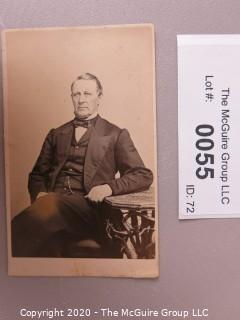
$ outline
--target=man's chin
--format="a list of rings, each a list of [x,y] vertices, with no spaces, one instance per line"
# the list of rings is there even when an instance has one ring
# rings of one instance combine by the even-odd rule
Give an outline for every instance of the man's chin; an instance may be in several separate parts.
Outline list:
[[[79,119],[83,120],[89,117],[91,115],[87,113],[75,113],[75,117]]]

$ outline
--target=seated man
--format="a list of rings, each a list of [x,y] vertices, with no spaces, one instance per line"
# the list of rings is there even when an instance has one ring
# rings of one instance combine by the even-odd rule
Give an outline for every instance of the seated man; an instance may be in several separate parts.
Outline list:
[[[151,171],[145,167],[126,129],[121,129],[97,115],[102,95],[102,86],[99,80],[94,75],[87,73],[78,77],[71,85],[71,93],[74,109],[75,119],[55,129],[50,130],[45,140],[39,156],[29,177],[29,182],[28,186],[32,204],[15,217],[12,222],[12,254],[16,257],[31,257],[42,256],[43,249],[57,234],[63,230],[74,236],[84,239],[92,238],[101,243],[102,206],[101,203],[107,196],[123,194],[145,190],[152,184],[153,177]],[[120,172],[120,178],[115,178],[116,172]]]

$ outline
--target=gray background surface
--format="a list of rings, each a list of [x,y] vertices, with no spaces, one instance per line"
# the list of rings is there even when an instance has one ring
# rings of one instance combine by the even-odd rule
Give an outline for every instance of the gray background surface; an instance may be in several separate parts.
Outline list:
[[[222,319],[234,320],[239,318],[240,260],[239,246],[240,238],[240,220],[234,219],[186,221],[178,222],[178,179],[177,156],[177,54],[176,35],[187,33],[193,34],[216,33],[240,33],[240,1],[163,0],[155,1],[149,0],[97,0],[46,0],[42,1],[32,0],[0,0],[0,28],[12,28],[93,25],[149,22],[155,24],[156,40],[157,102],[158,128],[159,202],[160,214],[160,278],[156,280],[113,279],[93,278],[15,278],[7,276],[6,225],[4,197],[4,175],[3,164],[0,169],[0,211],[0,320],[11,319],[19,319],[18,310],[23,307],[35,309],[74,307],[90,307],[94,308],[105,307],[117,308],[125,307],[134,308],[138,307],[158,309],[164,307],[171,309],[209,308],[209,320]],[[2,92],[1,90],[1,114],[0,162],[3,163]]]

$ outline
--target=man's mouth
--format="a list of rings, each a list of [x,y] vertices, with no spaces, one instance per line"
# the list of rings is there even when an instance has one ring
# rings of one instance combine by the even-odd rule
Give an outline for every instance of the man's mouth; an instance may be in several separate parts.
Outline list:
[[[77,110],[78,108],[78,110],[89,109],[86,107],[82,106],[78,106]]]

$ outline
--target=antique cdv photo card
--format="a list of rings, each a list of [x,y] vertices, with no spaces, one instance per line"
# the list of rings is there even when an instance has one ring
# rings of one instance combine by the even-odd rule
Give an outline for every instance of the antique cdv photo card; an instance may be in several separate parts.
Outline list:
[[[157,189],[156,135],[155,68],[154,30],[151,24],[109,26],[6,30],[2,32],[3,62],[5,158],[8,243],[8,265],[9,275],[22,276],[95,276],[128,277],[158,277],[158,228]]]

